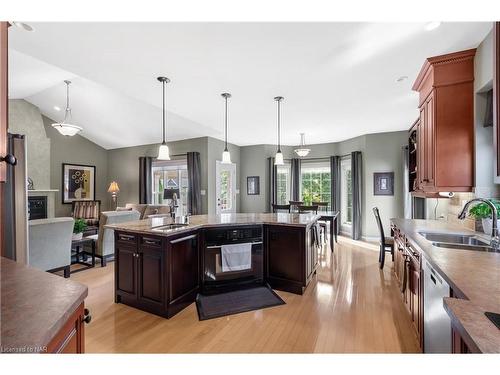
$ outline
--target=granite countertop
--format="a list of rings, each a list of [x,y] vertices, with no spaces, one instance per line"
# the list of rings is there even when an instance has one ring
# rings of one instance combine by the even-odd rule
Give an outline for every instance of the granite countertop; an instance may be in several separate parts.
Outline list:
[[[86,286],[68,279],[17,263],[6,258],[0,257],[1,277],[1,329],[0,352],[12,352],[33,353],[44,352],[46,347],[62,327],[66,321],[87,296],[88,290]]]
[[[500,313],[500,253],[441,248],[434,246],[417,232],[424,231],[447,233],[464,233],[477,235],[487,240],[490,238],[484,234],[472,231],[458,225],[436,220],[420,220],[390,219],[401,231],[412,245],[423,252],[424,256],[450,285],[460,299],[452,298],[444,298],[444,305],[454,325],[468,345],[484,353],[500,353],[500,330],[483,314],[487,311]]]
[[[268,213],[247,213],[243,214],[200,215],[189,216],[189,225],[174,229],[170,229],[166,231],[159,230],[155,228],[172,223],[170,217],[162,217],[122,223],[106,225],[107,228],[146,234],[152,234],[166,236],[170,236],[200,228],[241,225],[259,225],[263,224],[272,225],[279,225],[301,227],[305,228],[316,222],[320,217],[320,215],[310,214],[298,214],[278,213],[274,214]]]

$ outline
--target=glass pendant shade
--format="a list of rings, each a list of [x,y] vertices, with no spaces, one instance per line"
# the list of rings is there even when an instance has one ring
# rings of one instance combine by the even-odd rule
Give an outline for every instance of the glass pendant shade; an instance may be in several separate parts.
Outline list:
[[[283,155],[281,151],[278,151],[275,156],[275,165],[284,165],[284,160]]]
[[[224,164],[229,164],[233,163],[231,161],[230,152],[228,150],[224,150],[222,154],[222,159],[221,163]]]
[[[73,136],[83,130],[83,128],[77,125],[71,124],[72,117],[71,110],[69,103],[69,86],[72,82],[68,80],[65,80],[67,95],[66,107],[65,114],[63,121],[58,123],[53,123],[51,126],[55,129],[61,134],[65,136]]]
[[[158,153],[157,160],[170,160],[169,148],[166,143],[162,143],[164,144],[160,145]]]
[[[301,137],[300,147],[294,150],[295,153],[300,157],[304,157],[308,155],[310,153],[311,149],[305,147],[305,135],[304,133],[300,133]]]

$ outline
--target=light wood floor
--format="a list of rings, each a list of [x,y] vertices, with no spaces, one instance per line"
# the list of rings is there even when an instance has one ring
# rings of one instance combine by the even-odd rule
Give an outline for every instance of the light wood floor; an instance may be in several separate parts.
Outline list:
[[[91,310],[92,322],[86,326],[86,352],[166,352],[189,353],[212,352],[220,353],[239,352],[273,353],[277,352],[294,353],[397,352],[417,352],[418,348],[411,324],[402,304],[392,271],[392,262],[387,261],[383,272],[378,269],[376,246],[340,237],[335,254],[331,257],[329,249],[325,248],[320,257],[321,265],[316,278],[308,287],[304,295],[300,296],[284,292],[277,292],[285,300],[286,305],[199,322],[194,303],[169,320],[114,302],[113,293],[114,263],[110,262],[106,268],[98,267],[71,275],[71,279],[85,284],[90,288],[86,306]]]

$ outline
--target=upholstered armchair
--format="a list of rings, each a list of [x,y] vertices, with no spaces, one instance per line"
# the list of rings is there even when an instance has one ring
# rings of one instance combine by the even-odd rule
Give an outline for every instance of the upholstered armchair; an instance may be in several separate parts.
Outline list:
[[[70,273],[72,233],[73,234],[74,219],[70,217],[57,217],[59,218],[38,219],[29,221],[29,245],[28,264],[33,267],[46,271],[55,271],[64,270],[64,277],[69,277]]]
[[[135,210],[128,210],[126,211],[107,211],[101,212],[99,222],[99,231],[97,235],[87,236],[96,240],[96,257],[100,259],[103,267],[106,265],[106,259],[114,255],[114,229],[105,228],[106,225],[115,224],[132,221],[136,221],[140,219],[140,213]]]
[[[83,219],[86,221],[87,225],[91,230],[93,226],[96,230],[99,225],[100,205],[100,200],[95,200],[93,201],[72,201],[72,215],[74,219]]]

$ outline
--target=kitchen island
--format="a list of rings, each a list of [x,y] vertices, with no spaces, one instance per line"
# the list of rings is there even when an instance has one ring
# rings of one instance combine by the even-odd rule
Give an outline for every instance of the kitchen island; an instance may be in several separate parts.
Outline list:
[[[423,344],[423,286],[421,274],[423,257],[450,286],[450,295],[443,300],[444,307],[451,319],[452,331],[452,352],[463,352],[500,353],[500,330],[484,315],[486,311],[500,313],[500,253],[477,251],[455,248],[438,247],[422,236],[421,232],[459,234],[482,237],[485,242],[489,242],[489,236],[468,230],[461,226],[434,220],[417,220],[391,219],[395,241],[395,264],[396,276],[401,279],[407,266],[408,286],[403,294],[403,300],[411,314],[417,332]]]
[[[165,317],[170,318],[196,300],[197,293],[205,291],[209,279],[214,277],[214,272],[206,255],[215,249],[220,253],[221,245],[213,242],[220,236],[220,241],[229,241],[244,242],[246,237],[256,233],[260,236],[260,260],[253,263],[252,269],[262,269],[262,276],[254,279],[267,283],[273,288],[298,294],[302,294],[314,275],[318,264],[318,257],[314,242],[315,225],[320,216],[313,214],[290,214],[286,213],[268,214],[250,214],[197,215],[189,217],[189,224],[172,223],[169,217],[152,218],[144,220],[105,226],[115,231],[115,302],[122,303]],[[214,233],[218,230],[222,235]]]

